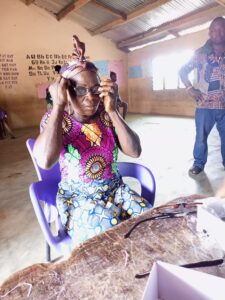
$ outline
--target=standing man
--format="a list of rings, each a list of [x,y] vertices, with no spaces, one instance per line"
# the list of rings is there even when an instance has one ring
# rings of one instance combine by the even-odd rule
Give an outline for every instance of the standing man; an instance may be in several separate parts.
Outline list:
[[[191,60],[181,68],[180,73],[181,80],[184,84],[189,95],[196,101],[197,105],[195,115],[196,135],[193,154],[194,156],[194,164],[188,172],[193,175],[196,175],[203,171],[207,160],[208,150],[207,139],[213,126],[216,124],[221,140],[221,150],[223,167],[225,167],[225,19],[222,17],[217,17],[212,22],[209,28],[209,35],[210,39],[200,48],[196,50]],[[194,69],[197,69],[197,80],[196,84],[192,85],[187,75]]]

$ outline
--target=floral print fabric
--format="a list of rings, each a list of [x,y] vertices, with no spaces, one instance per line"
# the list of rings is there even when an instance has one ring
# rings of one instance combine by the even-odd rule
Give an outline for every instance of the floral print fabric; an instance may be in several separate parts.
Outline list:
[[[123,182],[117,168],[118,148],[118,142],[116,134],[109,117],[101,106],[98,114],[91,124],[86,124],[79,123],[65,112],[63,120],[63,146],[61,150],[59,161],[62,178],[59,187],[56,202],[62,223],[75,244],[77,244],[116,225],[126,219],[139,214],[152,206],[149,203],[134,192]],[[47,112],[43,118],[41,123],[41,127],[45,127],[51,112]]]

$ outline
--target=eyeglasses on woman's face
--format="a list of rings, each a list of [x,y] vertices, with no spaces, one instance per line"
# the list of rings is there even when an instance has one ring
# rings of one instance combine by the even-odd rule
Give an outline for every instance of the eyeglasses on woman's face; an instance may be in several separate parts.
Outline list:
[[[89,88],[82,86],[78,86],[74,87],[75,93],[76,91],[77,96],[86,96],[89,92],[94,95],[99,95],[101,92],[99,90],[100,85],[96,85],[94,86]]]

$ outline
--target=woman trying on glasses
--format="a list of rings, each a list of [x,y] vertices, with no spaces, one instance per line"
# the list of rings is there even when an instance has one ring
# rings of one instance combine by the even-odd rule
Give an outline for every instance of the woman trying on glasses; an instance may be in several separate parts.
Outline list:
[[[59,161],[62,178],[59,187],[56,201],[61,220],[66,232],[71,236],[75,245],[120,223],[121,221],[141,213],[152,206],[123,183],[117,167],[118,148],[128,156],[139,157],[141,150],[139,137],[126,123],[117,111],[116,104],[117,93],[114,84],[111,79],[100,80],[96,66],[84,58],[85,46],[77,37],[73,36],[74,51],[72,60],[61,68],[61,76],[50,87],[50,92],[54,103],[53,109],[45,114],[41,122],[41,132],[36,141],[34,148],[34,153],[38,163],[44,169],[50,168],[55,162]]]

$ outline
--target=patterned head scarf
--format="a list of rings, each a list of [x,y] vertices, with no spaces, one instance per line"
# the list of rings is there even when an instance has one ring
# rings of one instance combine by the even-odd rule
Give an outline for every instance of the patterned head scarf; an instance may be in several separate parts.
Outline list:
[[[77,36],[75,35],[74,34],[72,39],[73,47],[72,60],[65,64],[65,66],[64,64],[60,70],[60,74],[65,78],[70,78],[75,75],[83,71],[84,70],[91,70],[97,72],[97,69],[94,64],[88,61],[87,60],[88,57],[84,56],[85,52],[85,43],[81,42]]]

